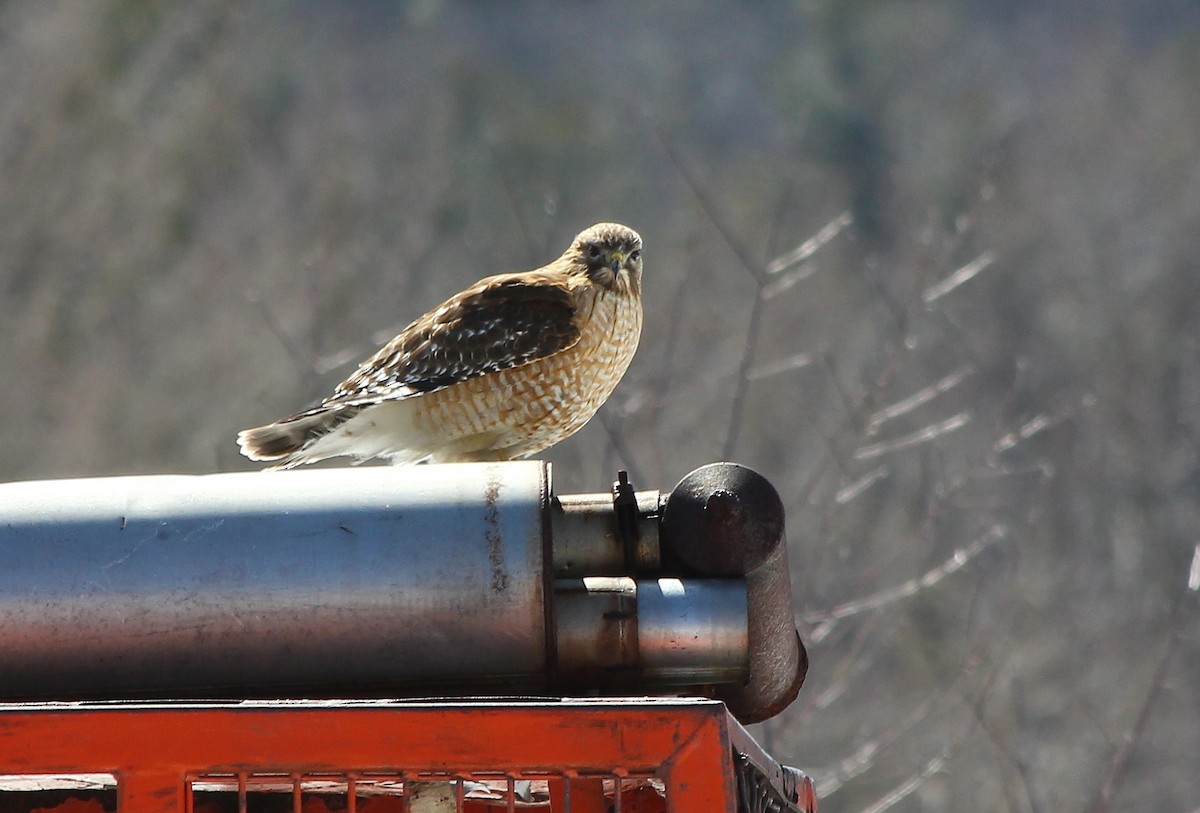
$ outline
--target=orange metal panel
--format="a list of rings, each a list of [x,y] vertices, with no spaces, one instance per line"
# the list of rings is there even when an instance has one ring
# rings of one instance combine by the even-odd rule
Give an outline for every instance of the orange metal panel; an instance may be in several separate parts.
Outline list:
[[[669,759],[679,746],[695,736],[722,737],[727,718],[722,703],[698,701],[683,704],[653,703],[624,706],[618,703],[502,705],[336,704],[244,704],[233,706],[37,706],[0,709],[0,771],[11,773],[118,771],[148,764],[179,771],[216,772],[265,763],[281,773],[316,773],[342,771],[347,766],[384,773],[402,768],[452,772],[468,765],[477,770],[505,770],[544,767],[559,770],[595,770],[605,766],[651,771]]]
[[[178,813],[184,810],[185,785],[182,773],[176,770],[165,769],[150,762],[146,767],[118,772],[118,803],[120,811],[137,811],[141,813]]]
[[[569,775],[570,784],[563,780],[556,779],[549,782],[550,805],[553,811],[565,811],[565,813],[607,813],[609,805],[608,800],[604,792],[603,781],[599,779],[582,779]]]
[[[732,720],[719,702],[647,700],[456,704],[402,703],[268,702],[227,705],[91,705],[55,704],[0,707],[0,773],[24,774],[110,772],[118,776],[120,810],[141,813],[184,812],[192,798],[186,782],[189,775],[237,775],[244,806],[246,773],[292,776],[322,774],[352,775],[443,772],[447,776],[487,773],[532,775],[538,773],[570,780],[569,806],[564,781],[558,780],[556,812],[601,813],[610,806],[598,775],[657,775],[665,784],[668,811],[735,811],[735,797],[729,729]],[[353,790],[346,796],[350,813],[356,813]],[[622,806],[634,810],[633,797]],[[370,807],[391,807],[380,800]]]
[[[706,726],[698,726],[679,746],[666,763],[667,771],[665,778],[670,790],[667,795],[668,811],[725,811],[736,813],[736,782],[732,764],[732,750],[723,725],[718,732]]]

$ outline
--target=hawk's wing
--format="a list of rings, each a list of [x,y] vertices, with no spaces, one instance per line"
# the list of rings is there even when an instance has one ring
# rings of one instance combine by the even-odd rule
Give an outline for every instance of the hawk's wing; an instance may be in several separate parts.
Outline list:
[[[575,322],[576,306],[568,289],[556,278],[527,272],[486,278],[411,324],[354,372],[321,406],[359,406],[383,400],[396,400],[441,389],[465,380],[524,364],[571,347],[579,340],[579,330]]]

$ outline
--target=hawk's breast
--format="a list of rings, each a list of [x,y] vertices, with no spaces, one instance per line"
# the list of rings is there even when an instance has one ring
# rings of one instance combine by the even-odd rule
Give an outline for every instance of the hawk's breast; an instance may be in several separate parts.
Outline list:
[[[632,360],[640,335],[642,313],[639,299],[626,291],[612,291],[590,287],[583,292],[577,304],[580,329],[579,341],[568,348],[518,366],[476,377],[419,397],[417,421],[422,428],[448,441],[447,458],[479,451],[491,451],[508,458],[528,456],[553,445],[581,428],[609,397]]]

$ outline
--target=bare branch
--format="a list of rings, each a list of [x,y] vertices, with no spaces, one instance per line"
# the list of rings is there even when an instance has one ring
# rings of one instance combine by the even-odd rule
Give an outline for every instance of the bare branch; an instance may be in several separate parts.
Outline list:
[[[258,295],[249,295],[249,301],[257,307],[269,329],[279,342],[293,362],[301,379],[306,378],[312,371],[312,366],[308,361],[305,353],[283,327],[276,317],[274,312]]]
[[[696,179],[686,167],[671,142],[657,126],[653,130],[668,157],[711,223],[738,259],[744,270],[754,278],[760,287],[765,283],[766,276],[759,262],[754,259],[726,226],[715,205]]]
[[[876,482],[887,477],[891,471],[885,466],[879,466],[858,479],[848,484],[837,491],[834,498],[837,504],[844,504],[851,501],[865,491]]]
[[[993,452],[998,453],[1010,450],[1021,442],[1047,430],[1052,429],[1073,418],[1081,411],[1094,405],[1096,401],[1095,397],[1089,394],[1083,398],[1077,406],[1053,414],[1041,413],[1026,422],[1014,432],[1006,433],[993,444]]]
[[[888,421],[908,413],[931,401],[936,397],[949,391],[975,372],[974,365],[965,365],[910,396],[878,411],[869,417],[865,433],[868,437],[876,434],[881,426]]]
[[[542,246],[536,245],[534,241],[532,232],[528,225],[524,216],[522,202],[524,198],[515,188],[503,168],[507,165],[490,139],[485,138],[484,143],[503,192],[508,199],[509,204],[518,228],[521,232],[530,254],[530,262],[536,265]]]
[[[1136,718],[1122,744],[1112,755],[1107,773],[1089,810],[1093,813],[1104,813],[1112,809],[1112,803],[1123,782],[1134,752],[1143,739],[1152,710],[1166,685],[1169,668],[1183,638],[1185,625],[1183,618],[1186,607],[1191,604],[1186,593],[1175,602],[1169,624],[1170,634],[1162,655],[1155,670]]]
[[[866,809],[863,813],[882,813],[896,804],[918,789],[932,776],[944,769],[949,759],[952,748],[948,747],[939,754],[927,762],[920,770],[907,780],[895,788],[873,805]]]
[[[980,702],[972,705],[977,722],[1002,756],[1009,761],[1023,791],[1026,804],[1032,813],[1041,813],[1042,808],[1035,790],[1031,766],[1019,753],[1004,740],[994,723],[990,722]],[[1014,811],[1019,809],[1011,795],[1010,782],[1003,782],[1005,793],[1010,796],[1010,806]]]
[[[763,285],[759,295],[762,299],[772,299],[788,290],[800,282],[812,276],[818,268],[815,264],[806,262],[798,266],[795,270],[781,275],[774,280]]]
[[[624,463],[624,468],[628,471],[630,478],[636,482],[646,482],[643,478],[644,469],[638,464],[635,456],[620,431],[620,422],[612,416],[612,411],[606,407],[602,407],[599,411],[598,417],[608,437],[612,448]]]
[[[972,279],[989,266],[995,261],[995,254],[990,251],[985,251],[974,260],[958,269],[942,280],[926,288],[922,294],[922,299],[927,305],[932,303]]]
[[[989,546],[1008,536],[1008,528],[1002,525],[994,525],[964,548],[957,549],[948,559],[920,576],[860,599],[842,604],[830,610],[806,614],[803,618],[808,623],[816,625],[878,609],[914,595],[924,589],[931,587],[962,568]]]
[[[751,308],[743,352],[733,394],[727,433],[723,451],[724,459],[732,459],[742,426],[742,415],[744,403],[750,380],[749,376],[758,342],[765,300],[760,297],[756,297]]]
[[[930,442],[965,426],[970,420],[970,414],[966,412],[961,412],[943,421],[925,427],[917,432],[888,441],[860,447],[854,454],[854,459],[863,460],[881,456],[893,452]]]
[[[853,215],[848,209],[840,214],[793,250],[776,258],[767,264],[766,269],[767,273],[774,275],[803,262],[808,259],[845,229],[853,223]]]
[[[860,745],[855,752],[839,761],[835,767],[821,771],[811,771],[817,789],[818,797],[824,800],[836,793],[849,781],[864,773],[875,765],[875,756],[879,753],[881,741],[873,739]]]
[[[747,381],[753,381],[770,377],[809,366],[812,362],[812,354],[805,352],[801,352],[777,361],[760,364],[750,368],[746,373]]]
[[[884,735],[865,742],[852,754],[838,762],[836,767],[822,772],[817,780],[818,797],[827,798],[837,792],[847,782],[866,772],[875,764],[875,758],[904,737],[915,727],[928,719],[934,708],[933,700],[927,700],[920,704],[903,720],[887,729]]]

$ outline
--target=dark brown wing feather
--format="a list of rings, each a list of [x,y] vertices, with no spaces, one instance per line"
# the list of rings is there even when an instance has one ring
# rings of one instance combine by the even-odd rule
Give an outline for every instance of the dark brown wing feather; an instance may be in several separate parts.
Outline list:
[[[482,281],[406,327],[401,333],[361,366],[324,402],[324,406],[349,405],[406,397],[437,390],[474,377],[515,367],[568,348],[580,338],[575,321],[576,308],[569,290],[556,279],[546,274],[527,273],[492,277]]]

